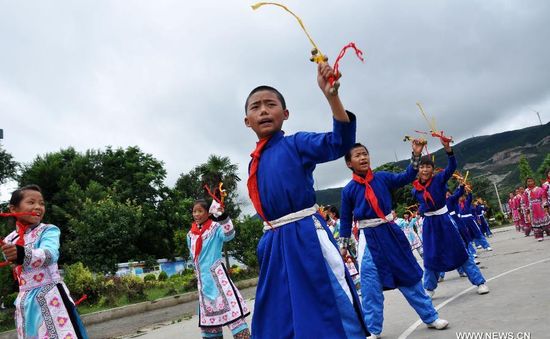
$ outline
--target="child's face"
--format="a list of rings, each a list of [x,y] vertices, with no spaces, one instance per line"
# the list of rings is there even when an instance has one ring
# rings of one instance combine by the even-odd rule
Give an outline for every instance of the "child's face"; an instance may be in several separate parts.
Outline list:
[[[433,166],[427,164],[423,164],[419,166],[419,171],[418,176],[421,181],[425,182],[429,180],[432,177],[434,169]]]
[[[23,194],[23,198],[17,206],[10,205],[10,212],[14,213],[29,212],[33,212],[37,215],[33,215],[23,216],[17,217],[17,220],[23,224],[28,225],[34,225],[40,223],[45,213],[45,203],[42,195],[40,192],[32,190],[25,190],[21,193]]]
[[[526,182],[528,187],[531,188],[533,188],[535,186],[535,182],[534,179],[529,178]]]
[[[366,174],[370,167],[370,156],[367,150],[363,147],[358,147],[351,150],[350,161],[346,162],[347,166],[351,169],[356,173],[361,174]]]
[[[193,208],[193,217],[194,221],[198,224],[202,224],[207,220],[209,216],[208,212],[202,205],[198,204],[196,204]]]
[[[274,91],[263,90],[255,93],[249,98],[246,110],[247,114],[244,120],[246,126],[251,128],[257,135],[259,139],[268,137],[281,130],[284,121],[288,119],[289,113],[287,109],[283,109],[282,104]]]

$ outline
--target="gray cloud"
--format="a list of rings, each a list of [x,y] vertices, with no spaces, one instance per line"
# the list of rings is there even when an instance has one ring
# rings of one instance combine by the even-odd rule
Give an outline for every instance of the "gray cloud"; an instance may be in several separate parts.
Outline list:
[[[0,112],[5,133],[4,147],[20,161],[29,162],[37,155],[72,146],[82,151],[91,148],[136,145],[165,162],[168,173],[167,183],[172,185],[180,174],[205,161],[210,153],[226,155],[239,165],[244,183],[249,152],[254,148],[255,137],[243,124],[243,102],[250,89],[260,84],[272,84],[284,93],[292,113],[284,128],[289,134],[301,130],[324,131],[331,128],[330,111],[315,81],[315,66],[308,61],[310,45],[292,17],[278,8],[265,7],[253,12],[248,1],[201,2],[165,1],[104,1],[0,2]],[[343,45],[353,40],[366,54],[366,63],[360,64],[351,54],[342,61],[341,97],[346,107],[358,115],[358,140],[368,145],[376,165],[408,156],[409,147],[401,141],[403,135],[427,128],[414,103],[420,100],[428,113],[436,118],[438,126],[458,140],[477,135],[524,127],[539,122],[530,107],[539,111],[544,121],[548,121],[550,108],[550,47],[550,29],[546,15],[550,10],[548,1],[356,1],[340,2],[285,2],[301,17],[320,48],[333,59]],[[315,176],[318,188],[337,186],[350,176],[342,160],[319,166]],[[437,148],[437,142],[431,140],[431,148]]]

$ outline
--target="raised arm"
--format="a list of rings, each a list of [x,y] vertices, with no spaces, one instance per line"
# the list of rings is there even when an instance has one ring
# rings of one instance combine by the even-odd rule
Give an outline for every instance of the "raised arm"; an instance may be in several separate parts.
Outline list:
[[[317,78],[318,84],[323,93],[327,99],[333,115],[334,119],[341,122],[350,122],[349,116],[346,112],[337,92],[334,94],[330,94],[331,86],[329,79],[331,77],[336,77],[332,68],[328,63],[319,63],[318,66],[318,73]]]
[[[414,139],[412,142],[412,153],[410,163],[404,172],[399,173],[395,173],[391,175],[391,181],[392,182],[388,183],[391,189],[394,189],[405,186],[407,184],[411,183],[416,177],[418,173],[418,168],[421,155],[422,149],[425,145],[418,139]]]
[[[457,167],[457,163],[452,149],[450,146],[450,141],[444,140],[445,139],[440,139],[441,142],[448,157],[448,163],[444,171],[444,180],[445,182],[449,180],[455,171]]]

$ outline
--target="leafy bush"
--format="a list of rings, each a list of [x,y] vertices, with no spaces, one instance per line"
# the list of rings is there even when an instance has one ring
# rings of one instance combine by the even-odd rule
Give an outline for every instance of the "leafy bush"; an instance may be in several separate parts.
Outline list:
[[[145,275],[143,280],[144,280],[145,283],[152,281],[156,281],[157,279],[155,275],[151,273],[150,273],[146,275]]]
[[[16,299],[18,295],[18,292],[14,292],[5,297],[4,296],[3,303],[4,301],[4,306],[9,308],[14,307],[14,304]]]
[[[495,220],[500,224],[502,224],[504,221],[505,217],[502,212],[498,211],[500,212],[496,212],[494,215]]]
[[[70,265],[65,266],[65,270],[64,281],[75,300],[80,298],[84,294],[88,295],[88,302],[92,302],[97,300],[98,293],[96,286],[96,282],[91,271],[80,262]]]
[[[163,271],[159,274],[158,279],[160,281],[166,281],[168,278],[168,276],[166,272]]]
[[[129,301],[133,302],[134,301],[138,301],[145,300],[146,297],[145,292],[145,286],[144,281],[140,278],[136,276],[132,275],[126,275],[121,278],[121,282],[125,288]]]

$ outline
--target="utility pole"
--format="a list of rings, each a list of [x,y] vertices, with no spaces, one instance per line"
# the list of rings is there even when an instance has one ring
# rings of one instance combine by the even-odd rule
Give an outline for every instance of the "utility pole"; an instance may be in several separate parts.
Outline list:
[[[492,181],[492,183],[496,192],[496,194],[500,209],[503,215],[505,215],[505,212],[502,205],[498,189],[496,183],[497,182]]]
[[[542,126],[543,125],[542,121],[540,117],[540,113],[537,111],[531,108],[530,108],[532,111],[536,113],[539,121],[539,124]]]

